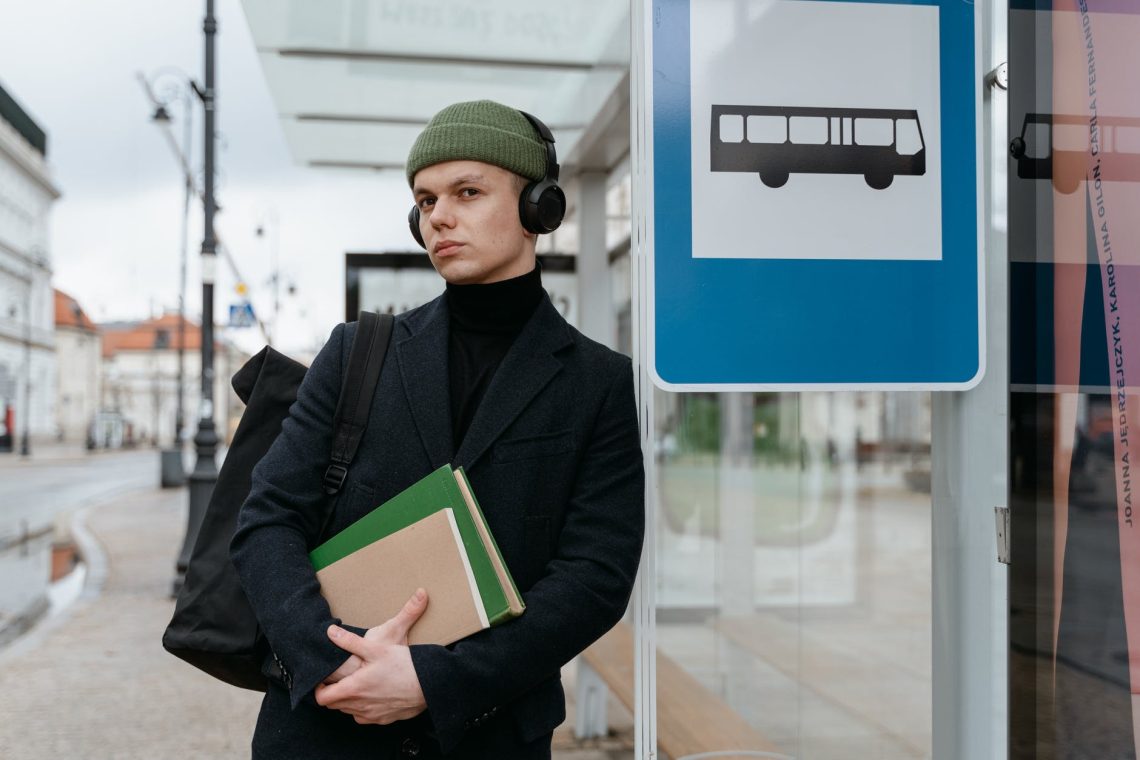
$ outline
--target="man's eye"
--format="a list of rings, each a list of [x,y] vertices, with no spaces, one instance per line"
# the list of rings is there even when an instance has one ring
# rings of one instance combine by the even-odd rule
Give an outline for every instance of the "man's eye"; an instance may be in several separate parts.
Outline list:
[[[472,197],[480,193],[476,188],[465,188],[460,191],[461,196],[466,197]]]
[[[421,210],[425,210],[431,207],[435,199],[428,197],[424,197],[419,202],[419,206]]]

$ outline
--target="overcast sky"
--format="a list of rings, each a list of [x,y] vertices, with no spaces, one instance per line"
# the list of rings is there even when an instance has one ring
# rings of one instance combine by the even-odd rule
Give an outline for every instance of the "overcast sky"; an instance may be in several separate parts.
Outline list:
[[[48,134],[48,160],[62,196],[52,210],[50,247],[55,286],[75,296],[96,321],[143,318],[177,305],[182,197],[179,167],[159,128],[149,120],[152,110],[135,75],[140,71],[152,76],[166,67],[176,67],[203,81],[203,0],[33,0],[0,0],[0,82]],[[254,305],[266,319],[273,317],[269,286],[273,215],[279,220],[279,258],[284,282],[296,282],[296,296],[283,295],[279,347],[293,352],[319,345],[343,315],[343,254],[347,251],[411,248],[405,214],[411,199],[401,175],[320,171],[296,166],[292,161],[238,0],[217,0],[218,129],[221,135],[217,199],[224,208],[216,224],[253,291]],[[190,217],[188,310],[195,318],[201,312],[197,261],[203,233],[201,206],[193,204]],[[236,297],[233,279],[222,264],[215,308],[220,320]],[[237,344],[254,351],[264,342],[257,330],[229,331]],[[201,109],[196,106],[194,164],[201,170]],[[267,223],[270,233],[259,239],[254,232],[260,223]]]

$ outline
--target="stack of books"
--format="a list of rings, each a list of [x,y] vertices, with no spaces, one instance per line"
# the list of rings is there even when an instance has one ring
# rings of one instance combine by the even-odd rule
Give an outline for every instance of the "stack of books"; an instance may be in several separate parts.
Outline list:
[[[518,616],[526,609],[462,468],[454,470],[445,465],[398,494],[313,550],[310,555],[322,592],[334,616],[351,625],[368,628],[382,624],[398,612],[419,587],[428,593],[428,608],[409,632],[409,644],[448,644]]]

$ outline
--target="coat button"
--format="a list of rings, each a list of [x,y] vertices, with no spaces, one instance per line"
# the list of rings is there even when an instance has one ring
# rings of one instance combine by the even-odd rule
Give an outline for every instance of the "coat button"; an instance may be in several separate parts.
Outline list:
[[[420,756],[421,748],[418,742],[408,737],[403,743],[401,752],[404,757],[414,758]]]

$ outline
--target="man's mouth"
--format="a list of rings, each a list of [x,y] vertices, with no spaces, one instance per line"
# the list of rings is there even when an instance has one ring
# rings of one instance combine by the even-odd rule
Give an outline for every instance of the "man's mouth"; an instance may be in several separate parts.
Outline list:
[[[448,255],[457,251],[462,244],[456,241],[444,240],[435,244],[434,249],[434,253],[437,255]]]

